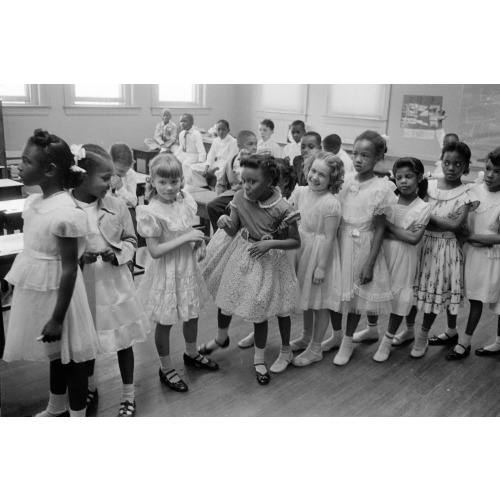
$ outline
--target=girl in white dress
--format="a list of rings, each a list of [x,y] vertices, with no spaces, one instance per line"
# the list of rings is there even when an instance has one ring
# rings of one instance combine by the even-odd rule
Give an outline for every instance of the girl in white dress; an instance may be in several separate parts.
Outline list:
[[[136,408],[134,386],[134,361],[133,344],[146,340],[149,324],[142,305],[135,297],[136,289],[128,264],[133,258],[137,242],[131,216],[124,200],[109,195],[113,173],[113,165],[110,155],[101,147],[89,143],[78,149],[79,160],[78,165],[86,171],[85,181],[73,191],[74,200],[87,214],[89,222],[89,230],[86,240],[86,249],[81,259],[86,290],[98,337],[98,353],[117,353],[119,367],[123,385],[118,417],[134,417]],[[97,403],[98,394],[94,377],[95,359],[86,363],[89,380],[89,390],[87,400],[88,410]]]
[[[453,360],[461,359],[469,355],[472,337],[481,317],[483,304],[489,304],[490,309],[499,316],[498,324],[500,328],[500,147],[496,149],[488,155],[488,160],[485,168],[484,183],[476,184],[470,190],[480,201],[479,208],[468,216],[468,232],[465,236],[466,242],[464,249],[465,258],[464,271],[464,295],[470,300],[470,312],[465,332],[459,334],[458,342],[454,349],[446,355],[446,359]],[[500,356],[500,329],[498,329],[497,337],[494,343],[474,352],[479,356]]]
[[[383,245],[384,254],[390,275],[393,298],[388,328],[380,343],[379,347],[373,358],[376,362],[384,362],[389,358],[392,342],[404,316],[408,315],[415,304],[414,287],[418,275],[419,257],[419,243],[423,236],[430,217],[431,206],[423,200],[427,194],[427,179],[424,179],[424,165],[416,158],[405,157],[396,161],[393,167],[393,172],[398,190],[395,194],[399,194],[398,202],[387,215],[386,230]]]
[[[87,218],[85,212],[77,207],[74,200],[65,189],[73,188],[82,182],[84,172],[74,165],[74,159],[69,147],[62,139],[38,128],[24,147],[18,173],[26,186],[40,185],[43,194],[34,194],[27,199],[23,212],[24,224],[24,246],[5,279],[15,286],[3,361],[25,360],[36,361],[50,361],[50,393],[48,408],[36,416],[53,417],[66,415],[66,391],[69,396],[69,411],[71,416],[84,417],[86,412],[87,378],[84,362],[95,357],[97,344],[96,334],[78,261],[84,250],[87,227]]]
[[[323,359],[321,344],[330,320],[329,311],[340,312],[341,294],[341,280],[340,257],[337,232],[340,221],[341,209],[340,203],[334,195],[338,193],[343,183],[344,170],[342,160],[331,153],[319,152],[308,173],[308,186],[297,186],[288,200],[300,213],[301,219],[299,227],[301,246],[296,255],[297,263],[297,276],[301,291],[299,306],[303,312],[304,330],[303,336],[291,342],[292,350],[307,349],[302,353],[295,357],[292,362],[295,366],[305,366]]]
[[[159,375],[161,382],[174,391],[183,392],[188,391],[188,386],[180,377],[171,363],[169,338],[172,325],[178,320],[183,321],[183,332],[186,345],[186,351],[183,356],[184,364],[211,371],[219,370],[219,365],[198,353],[196,344],[199,313],[208,297],[208,293],[196,259],[205,256],[204,233],[193,228],[197,211],[197,204],[189,193],[183,190],[182,164],[172,154],[159,154],[150,165],[151,176],[146,183],[146,199],[150,200],[149,204],[137,206],[137,232],[146,239],[147,246],[153,260],[148,266],[136,293],[144,305],[148,316],[156,324],[155,341],[161,364]]]
[[[379,179],[374,172],[375,165],[382,160],[387,149],[385,139],[376,132],[368,130],[356,138],[353,150],[353,157],[356,176],[346,181],[339,196],[342,209],[342,216],[339,230],[339,234],[342,280],[342,312],[348,314],[345,336],[342,339],[342,313],[332,312],[334,335],[322,343],[322,350],[329,350],[340,345],[339,351],[334,359],[334,365],[344,365],[348,363],[353,351],[352,338],[363,312],[372,317],[384,312],[390,312],[392,295],[388,272],[382,249],[386,217],[391,206],[398,201],[393,192],[393,185],[386,179]]]

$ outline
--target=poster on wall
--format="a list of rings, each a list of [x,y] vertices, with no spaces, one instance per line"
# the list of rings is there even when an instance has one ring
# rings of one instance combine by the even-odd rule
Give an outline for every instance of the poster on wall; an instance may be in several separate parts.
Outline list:
[[[411,138],[431,140],[435,138],[435,131],[438,126],[438,113],[442,108],[442,96],[416,96],[404,95],[401,119],[401,128],[403,128],[405,138]]]

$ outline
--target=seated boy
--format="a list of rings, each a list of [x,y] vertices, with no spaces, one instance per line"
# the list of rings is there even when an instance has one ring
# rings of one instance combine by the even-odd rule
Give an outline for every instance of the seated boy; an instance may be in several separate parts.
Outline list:
[[[307,132],[302,136],[301,143],[301,155],[294,158],[293,165],[298,185],[303,186],[307,185],[307,174],[315,156],[322,148],[321,136],[316,132]]]
[[[230,158],[222,169],[217,181],[216,190],[217,197],[207,204],[207,210],[214,232],[217,230],[217,222],[220,216],[224,214],[227,207],[237,191],[241,189],[240,166],[241,160],[257,152],[257,139],[254,133],[245,129],[239,133],[237,137],[237,146],[239,151]]]
[[[161,154],[165,152],[174,153],[177,148],[177,127],[172,120],[172,115],[169,109],[164,108],[161,115],[162,121],[157,124],[154,135],[154,138],[148,138],[144,140],[144,143],[152,150],[160,149]]]
[[[137,187],[137,178],[136,173],[132,167],[134,163],[133,155],[131,149],[125,143],[114,143],[110,148],[109,153],[112,159],[114,170],[114,174],[111,179],[111,195],[123,199],[129,208],[134,208],[137,204],[137,197],[136,193]]]
[[[265,119],[260,122],[259,133],[261,138],[257,144],[257,152],[265,150],[266,152],[270,153],[273,157],[278,158],[282,158],[281,148],[271,137],[274,132],[274,124],[270,119]]]
[[[302,137],[306,133],[304,121],[297,120],[292,122],[290,130],[291,142],[284,147],[282,154],[283,159],[288,159],[289,163],[292,164],[295,157],[301,155],[301,149],[300,145]]]
[[[345,173],[345,180],[349,177],[353,176],[357,173],[354,168],[353,162],[349,155],[343,150],[341,146],[342,142],[340,137],[336,134],[331,134],[324,138],[322,144],[324,151],[329,152],[338,156],[342,161],[344,165]]]
[[[187,186],[194,186],[193,182],[192,165],[199,163],[205,162],[206,158],[206,153],[202,138],[201,133],[193,128],[194,120],[193,116],[190,114],[183,114],[180,121],[181,131],[179,135],[179,146],[175,154],[182,166],[185,184]]]
[[[205,163],[198,163],[191,166],[193,181],[193,185],[200,187],[205,187],[208,185],[214,185],[217,177],[219,177],[222,169],[228,161],[234,157],[238,152],[237,140],[229,134],[230,130],[229,123],[225,120],[219,120],[216,127],[217,135],[212,144]]]

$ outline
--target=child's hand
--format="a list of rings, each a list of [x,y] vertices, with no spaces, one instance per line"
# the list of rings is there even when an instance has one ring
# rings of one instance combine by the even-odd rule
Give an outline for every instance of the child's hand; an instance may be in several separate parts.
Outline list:
[[[42,330],[41,336],[36,339],[45,342],[51,342],[60,341],[62,334],[62,323],[58,322],[51,318],[46,324]]]
[[[84,264],[86,264],[95,263],[99,254],[98,252],[85,251],[82,256],[82,260]]]
[[[253,244],[252,245],[249,249],[249,253],[252,258],[256,258],[257,259],[261,257],[266,253],[272,248],[272,240],[266,240],[264,241],[260,241]]]
[[[368,264],[365,264],[362,268],[359,278],[359,285],[363,285],[367,284],[371,282],[373,278],[373,266]]]
[[[232,227],[231,226],[231,220],[229,216],[224,214],[218,219],[217,224],[218,228],[223,229]]]
[[[216,171],[219,170],[219,167],[215,166],[216,167],[207,167],[206,174],[207,178],[208,177],[214,176]]]
[[[325,270],[319,266],[315,268],[313,275],[313,280],[312,278],[313,284],[314,284],[318,285],[323,283],[325,278]]]
[[[113,250],[109,247],[104,250],[100,252],[101,257],[104,262],[108,262],[112,261],[115,257],[115,254]]]
[[[442,109],[438,111],[437,116],[438,123],[441,124],[443,120],[445,120],[447,117],[445,110]]]
[[[113,175],[111,178],[111,188],[117,190],[121,189],[123,186],[123,182],[121,177],[117,175]]]
[[[196,243],[199,242],[204,241],[204,233],[200,230],[194,229],[190,231],[191,232],[185,234],[186,243],[187,242],[192,242]]]
[[[197,262],[199,262],[205,258],[206,254],[206,246],[204,242],[204,241],[200,244],[196,243],[195,246],[196,252]]]

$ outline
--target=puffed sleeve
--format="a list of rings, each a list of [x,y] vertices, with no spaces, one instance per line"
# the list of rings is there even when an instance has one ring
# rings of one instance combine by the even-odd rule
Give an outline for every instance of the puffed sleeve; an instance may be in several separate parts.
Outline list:
[[[333,196],[328,196],[328,198],[325,202],[322,212],[323,217],[340,216],[341,214],[341,205],[339,201],[332,195]]]
[[[461,206],[465,205],[469,206],[469,213],[476,210],[479,206],[480,205],[480,201],[473,189],[467,189],[469,190],[465,191],[461,198]]]
[[[233,209],[237,214],[239,213],[238,206],[241,201],[243,197],[243,190],[239,190],[234,196],[232,200],[230,201],[229,205],[232,211]]]
[[[423,201],[413,210],[411,210],[407,213],[402,222],[402,229],[409,229],[416,226],[427,226],[430,220],[431,212],[431,207],[429,203]],[[390,222],[394,223],[394,219],[393,214],[387,218]]]
[[[161,233],[161,227],[155,216],[148,210],[147,206],[141,206],[136,206],[137,224],[137,231],[139,235],[145,238],[160,237]]]
[[[54,219],[51,226],[51,233],[59,237],[72,238],[82,237],[86,236],[88,231],[88,221],[87,216],[84,210],[76,207],[65,207],[64,210],[57,211],[57,215]]]
[[[303,187],[298,185],[296,185],[293,191],[288,199],[288,202],[293,205],[297,210],[299,206],[299,203],[300,193]]]
[[[371,203],[369,203],[369,211],[374,215],[386,215],[390,212],[393,205],[397,203],[398,199],[394,193],[390,181],[386,180],[381,180],[379,188],[374,194]]]

